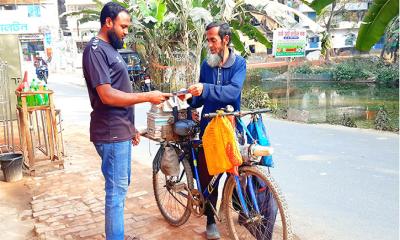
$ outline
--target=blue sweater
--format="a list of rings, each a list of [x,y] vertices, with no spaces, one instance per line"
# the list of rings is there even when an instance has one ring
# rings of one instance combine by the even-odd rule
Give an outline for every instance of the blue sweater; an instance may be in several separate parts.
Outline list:
[[[224,108],[228,105],[232,105],[235,111],[239,111],[240,109],[242,87],[246,77],[246,62],[244,58],[237,55],[230,48],[230,54],[227,61],[222,67],[215,67],[213,68],[208,65],[206,61],[203,61],[200,71],[200,83],[203,83],[204,88],[202,94],[197,97],[193,97],[189,102],[192,107],[196,108],[204,106],[201,115],[200,128],[201,126],[201,136],[203,135],[205,128],[210,120],[203,118],[203,115],[217,110],[221,108]]]

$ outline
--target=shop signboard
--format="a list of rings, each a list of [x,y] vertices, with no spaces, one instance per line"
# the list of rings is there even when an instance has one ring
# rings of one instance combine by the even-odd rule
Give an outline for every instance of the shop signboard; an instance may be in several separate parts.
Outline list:
[[[305,57],[305,49],[307,41],[306,37],[307,35],[305,29],[276,29],[273,34],[273,53],[275,57]]]
[[[17,34],[38,33],[39,31],[39,27],[43,25],[43,21],[42,19],[37,17],[33,18],[33,17],[24,16],[18,12],[11,13],[14,11],[3,11],[0,15],[0,34]]]
[[[8,23],[4,23],[0,24],[0,34],[11,34],[28,33],[32,31],[29,31],[29,27],[27,23],[24,22],[15,21]]]

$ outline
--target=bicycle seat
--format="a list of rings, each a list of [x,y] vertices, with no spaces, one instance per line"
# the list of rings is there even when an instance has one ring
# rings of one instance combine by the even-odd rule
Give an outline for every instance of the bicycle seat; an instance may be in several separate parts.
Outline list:
[[[183,120],[178,120],[178,121],[174,123],[174,125],[173,129],[174,133],[182,137],[191,136],[198,132],[198,126],[195,121],[186,119],[181,119]]]

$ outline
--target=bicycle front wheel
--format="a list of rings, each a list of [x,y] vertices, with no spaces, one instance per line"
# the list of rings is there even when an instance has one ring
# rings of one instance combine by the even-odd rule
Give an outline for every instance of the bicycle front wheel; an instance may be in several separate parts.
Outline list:
[[[191,215],[191,205],[189,192],[193,187],[193,177],[190,165],[187,159],[183,159],[180,163],[180,172],[179,176],[168,176],[163,174],[161,170],[153,171],[153,186],[156,202],[159,209],[164,218],[173,226],[179,226],[185,223]],[[161,157],[162,154],[157,154],[156,157]],[[160,152],[162,147],[160,147]]]
[[[225,186],[224,194],[223,209],[225,216],[225,221],[230,238],[236,240],[240,239],[287,240],[292,239],[292,234],[291,227],[287,210],[286,203],[276,183],[267,171],[267,167],[257,166],[246,166],[239,169],[239,184],[235,181],[234,176],[230,176]],[[239,200],[238,193],[239,186],[243,197],[242,201]],[[243,208],[241,202],[245,203],[247,210]],[[253,203],[257,201],[257,206]]]

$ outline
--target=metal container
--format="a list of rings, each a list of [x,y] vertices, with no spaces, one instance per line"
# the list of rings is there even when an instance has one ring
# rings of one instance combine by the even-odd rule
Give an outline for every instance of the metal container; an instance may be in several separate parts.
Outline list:
[[[150,110],[147,114],[147,134],[149,138],[159,141],[173,141],[179,138],[173,131],[174,118],[172,111],[164,111],[162,107],[153,104]],[[178,111],[178,119],[187,119],[187,109],[182,109]]]
[[[170,137],[173,133],[172,128],[173,118],[172,113],[170,114],[156,113],[148,112],[147,115],[147,133],[149,137],[158,140],[169,139]]]

